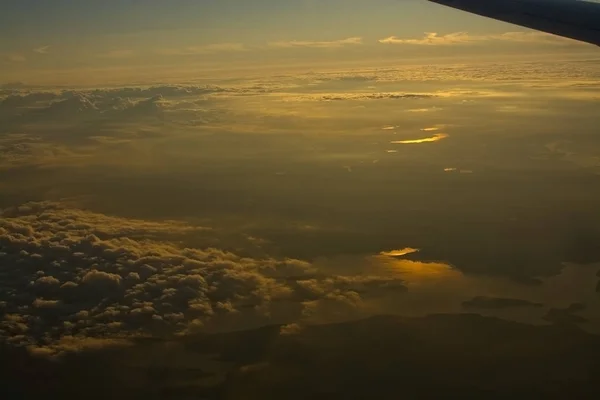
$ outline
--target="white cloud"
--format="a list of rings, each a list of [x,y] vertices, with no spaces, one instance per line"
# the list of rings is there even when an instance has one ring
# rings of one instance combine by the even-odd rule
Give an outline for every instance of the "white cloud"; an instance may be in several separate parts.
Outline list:
[[[44,46],[33,49],[33,51],[39,54],[48,54],[49,52],[50,46],[46,45],[47,46]]]
[[[360,37],[352,37],[344,39],[329,41],[285,41],[273,42],[269,43],[269,47],[284,48],[338,48],[348,46],[362,45],[364,40]]]
[[[26,57],[20,54],[9,54],[5,55],[6,59],[11,62],[18,63],[27,61]]]
[[[132,56],[136,53],[132,50],[120,49],[122,50],[113,50],[103,53],[97,55],[97,57],[102,58],[106,58],[115,59],[132,57]]]
[[[452,45],[471,44],[492,41],[531,43],[538,43],[561,44],[572,41],[554,35],[538,32],[508,32],[500,34],[470,34],[466,32],[457,32],[444,35],[440,35],[434,32],[427,32],[423,38],[415,39],[400,38],[392,36],[379,40],[379,43],[388,44],[398,44],[421,45],[437,46]]]
[[[248,49],[244,44],[240,43],[214,43],[216,44],[211,44],[199,46],[193,46],[182,48],[158,49],[157,53],[164,55],[197,55],[214,53],[227,52],[238,52],[247,51]]]

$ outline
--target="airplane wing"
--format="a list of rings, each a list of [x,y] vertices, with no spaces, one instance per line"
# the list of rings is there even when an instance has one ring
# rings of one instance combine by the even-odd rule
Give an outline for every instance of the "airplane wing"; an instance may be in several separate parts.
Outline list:
[[[600,3],[583,0],[428,0],[433,2],[494,19],[580,41],[600,46]]]

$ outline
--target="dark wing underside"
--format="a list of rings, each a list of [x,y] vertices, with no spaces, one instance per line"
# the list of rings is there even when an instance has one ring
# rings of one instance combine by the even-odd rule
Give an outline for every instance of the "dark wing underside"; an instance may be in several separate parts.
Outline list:
[[[430,1],[479,15],[525,27],[600,46],[600,4],[582,0],[428,0]]]

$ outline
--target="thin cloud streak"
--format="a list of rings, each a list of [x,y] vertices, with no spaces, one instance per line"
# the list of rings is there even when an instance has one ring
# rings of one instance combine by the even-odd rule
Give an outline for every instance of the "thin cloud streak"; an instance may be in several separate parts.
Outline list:
[[[33,49],[34,52],[40,54],[48,54],[50,46],[46,45],[48,46],[44,46]]]
[[[517,42],[524,43],[537,43],[562,44],[573,41],[553,35],[537,32],[508,32],[500,34],[492,34],[486,35],[470,34],[467,32],[457,32],[441,35],[435,32],[426,32],[424,38],[414,39],[408,38],[406,39],[393,36],[381,39],[377,42],[384,44],[403,44],[414,45],[439,46],[473,44],[491,41]]]
[[[344,39],[329,41],[285,41],[273,42],[269,43],[269,47],[284,48],[338,48],[347,46],[362,45],[364,40],[360,37],[352,37]]]
[[[23,56],[18,54],[14,54],[12,55],[8,55],[7,57],[10,62],[25,62],[27,59]]]
[[[184,48],[160,49],[156,51],[158,54],[167,55],[194,55],[214,53],[223,52],[237,52],[250,50],[242,43],[216,43],[200,46],[192,46]]]
[[[135,54],[133,50],[127,50],[123,49],[125,50],[114,50],[104,53],[98,54],[97,57],[102,58],[111,58],[115,59],[132,57]]]

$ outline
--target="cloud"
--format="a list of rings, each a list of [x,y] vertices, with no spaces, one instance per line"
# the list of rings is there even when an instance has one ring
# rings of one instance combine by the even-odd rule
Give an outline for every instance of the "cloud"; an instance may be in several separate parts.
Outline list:
[[[119,218],[71,207],[63,203],[37,202],[6,209],[0,211],[0,265],[5,273],[1,281],[0,298],[4,305],[5,314],[0,325],[0,337],[7,340],[18,331],[22,336],[16,340],[20,345],[38,347],[48,339],[42,333],[51,331],[56,333],[57,340],[46,344],[53,350],[64,348],[58,337],[74,337],[78,342],[95,339],[119,339],[146,333],[169,332],[189,333],[212,325],[220,327],[228,321],[237,324],[254,320],[263,322],[326,319],[330,316],[351,315],[361,309],[363,299],[403,289],[402,281],[397,278],[374,275],[364,276],[343,276],[332,274],[319,274],[310,263],[296,259],[250,258],[214,248],[190,248],[183,244],[191,238],[210,237],[213,233],[209,229],[176,221],[150,221]]]
[[[26,57],[20,54],[7,54],[9,55],[5,55],[6,59],[11,62],[18,63],[24,62],[27,61]]]
[[[344,39],[329,41],[286,41],[272,42],[268,44],[270,47],[281,48],[339,48],[349,46],[363,45],[363,39],[360,37],[352,37]]]
[[[228,219],[211,232],[191,223],[113,217],[60,203],[29,204],[20,211],[2,211],[0,241],[0,264],[5,274],[0,281],[2,340],[55,352],[65,351],[58,337],[73,337],[80,341],[104,338],[113,340],[151,333],[193,332],[283,321],[289,334],[313,321],[324,322],[371,312],[465,311],[461,303],[481,294],[506,299],[520,299],[559,308],[572,301],[585,300],[595,312],[593,303],[575,296],[587,293],[578,282],[574,290],[552,289],[551,283],[521,288],[513,281],[499,288],[490,280],[513,275],[534,278],[560,270],[555,264],[564,258],[560,244],[552,236],[569,230],[559,222],[561,212],[589,204],[589,180],[575,169],[557,175],[558,163],[544,162],[545,173],[518,174],[533,164],[519,164],[536,145],[527,136],[534,131],[541,136],[554,127],[544,119],[499,122],[484,105],[463,107],[459,100],[491,91],[504,92],[522,88],[511,77],[531,77],[529,69],[541,68],[543,81],[577,74],[567,66],[554,69],[534,64],[509,66],[407,68],[381,71],[365,70],[327,81],[331,87],[309,86],[322,75],[295,75],[222,83],[217,86],[165,85],[74,90],[33,91],[29,88],[7,88],[1,112],[25,116],[12,132],[0,137],[1,163],[27,165],[89,154],[108,146],[145,140],[118,154],[101,152],[77,168],[17,168],[14,192],[27,199],[91,193],[98,197],[85,201],[116,213],[142,215]],[[341,261],[339,270],[329,271],[309,261],[336,252],[377,254],[384,248],[382,255],[440,261],[436,263],[391,261],[385,270],[369,264],[355,275],[348,272],[351,263]],[[439,132],[419,131],[420,127],[452,126],[452,140],[440,146],[393,147],[389,138],[421,140]],[[220,230],[233,225],[258,239],[260,252],[222,238]],[[207,129],[188,129],[182,125],[200,110],[213,119]],[[492,308],[489,301],[482,313],[546,313],[538,307]],[[435,104],[449,109],[437,115],[411,115],[402,109]],[[539,102],[557,113],[570,110],[548,100],[533,89],[526,102]],[[478,171],[467,180],[441,173],[445,165]],[[301,220],[292,230],[266,233],[265,224],[286,225],[294,218]],[[495,166],[514,168],[518,189],[506,174],[493,174]],[[138,168],[137,148],[147,152],[151,168]],[[171,126],[138,119],[163,113]],[[18,202],[13,194],[2,191],[2,203]],[[460,79],[485,80],[490,76],[493,82],[460,84]],[[542,208],[531,193],[547,195]],[[214,117],[214,110],[228,112],[222,122]],[[395,156],[381,154],[386,147],[399,149]],[[409,255],[404,247],[410,245],[423,250]],[[295,97],[316,103],[284,103]],[[35,179],[44,181],[41,190],[28,183]],[[444,85],[445,71],[457,80]],[[565,194],[557,197],[536,184]],[[353,174],[345,174],[340,166],[351,165]],[[277,171],[287,171],[275,181],[270,177]],[[386,124],[395,127],[391,132],[378,130]],[[289,111],[290,119],[271,117]],[[578,122],[570,128],[579,131],[585,127]],[[79,140],[91,149],[74,147]],[[492,97],[475,103],[496,102]],[[482,198],[481,184],[489,189]],[[296,128],[303,135],[288,135]],[[510,157],[495,165],[498,157]],[[119,162],[118,168],[103,166]]]
[[[396,92],[379,92],[363,93],[347,92],[345,93],[326,93],[292,96],[286,96],[283,101],[326,101],[331,102],[340,101],[344,101],[387,100],[397,100],[402,99],[411,100],[430,99],[438,97],[438,95],[434,93],[418,93]]]
[[[0,136],[0,170],[26,166],[49,166],[67,163],[77,160],[81,160],[90,155],[82,149],[78,152],[76,148],[70,148],[67,144],[55,143],[44,140],[43,136],[24,134],[5,134]]]
[[[86,351],[96,351],[109,348],[122,348],[131,346],[132,342],[126,339],[117,338],[85,337],[68,335],[60,338],[56,341],[46,346],[30,345],[26,347],[29,353],[35,356],[46,357],[51,357],[68,353],[76,353]]]
[[[76,116],[80,114],[90,114],[98,112],[99,110],[95,103],[94,99],[83,93],[74,93],[71,95],[51,103],[45,108],[38,109],[39,112],[47,113],[60,118],[67,116]]]
[[[462,303],[463,307],[467,308],[486,309],[500,309],[524,307],[537,307],[535,308],[543,307],[543,304],[520,299],[502,298],[482,296],[477,296],[473,298]]]
[[[33,105],[37,103],[44,102],[48,102],[55,99],[59,97],[58,93],[51,91],[38,91],[26,92],[22,93],[18,91],[15,93],[9,95],[3,99],[0,103],[0,110],[5,111],[9,109],[20,108]]]
[[[51,90],[47,89],[39,90],[28,89],[24,84],[13,84],[5,87],[7,94],[4,98],[0,97],[0,111],[6,112],[18,107],[22,112],[25,107],[38,109],[53,106],[57,102],[68,100],[72,103],[82,102],[91,103],[100,108],[111,105],[117,99],[126,99],[130,98],[135,101],[160,96],[167,98],[196,97],[227,92],[228,91],[236,92],[239,90],[228,89],[213,85],[164,85],[130,86],[111,88],[101,88],[85,90]]]
[[[380,254],[384,256],[395,257],[399,257],[410,254],[415,253],[419,251],[419,249],[409,248],[404,248],[404,249],[385,251],[381,252]]]
[[[113,50],[103,53],[98,54],[97,57],[101,58],[118,59],[123,58],[127,58],[131,57],[135,55],[135,52],[132,50],[122,49],[120,50]]]
[[[432,398],[480,398],[482,392],[492,391],[497,398],[511,398],[517,390],[538,398],[594,398],[598,398],[597,372],[600,343],[597,336],[574,330],[522,324],[471,314],[451,315],[439,314],[421,318],[381,316],[336,324],[308,325],[294,333],[294,326],[276,325],[241,331],[149,340],[82,339],[71,336],[62,337],[51,347],[30,347],[26,349],[4,349],[1,360],[4,373],[0,379],[4,391],[16,398],[38,399],[44,397],[100,398],[123,399],[156,397],[157,389],[168,398],[219,398],[215,393],[226,393],[229,399],[314,398],[326,390],[328,398],[396,398],[399,386],[405,394],[419,394],[411,397]],[[93,349],[81,356],[75,354],[56,362],[38,357],[57,352],[77,352]],[[45,378],[43,385],[26,384],[41,376]]]
[[[292,323],[280,327],[280,334],[283,335],[294,335],[299,333],[302,331],[302,327],[300,324],[296,323]]]
[[[33,49],[33,52],[40,54],[48,54],[49,52],[50,46],[46,45],[47,46],[44,46]]]
[[[227,89],[212,85],[165,85],[130,87],[102,88],[85,90],[33,89],[20,85],[7,87],[0,96],[0,169],[29,166],[42,167],[80,163],[92,156],[100,157],[103,150],[131,149],[134,140],[139,140],[152,135],[168,135],[168,131],[152,128],[152,132],[132,128],[133,123],[149,128],[166,124],[202,124],[213,123],[219,120],[219,111],[206,107],[209,97],[225,93],[236,94],[239,89]]]
[[[576,314],[586,309],[586,305],[581,303],[574,303],[569,306],[565,308],[551,308],[545,316],[544,319],[555,324],[565,326],[576,326],[590,321],[588,319]]]
[[[28,88],[28,85],[23,82],[19,81],[13,81],[15,82],[0,83],[0,89],[3,91],[17,90],[26,89]]]
[[[425,113],[432,112],[441,111],[442,109],[438,107],[431,107],[429,108],[423,108],[411,109],[407,109],[406,112],[417,113]]]
[[[160,49],[156,52],[163,55],[170,55],[174,56],[181,55],[196,55],[216,53],[229,52],[242,52],[250,50],[242,43],[217,43],[200,46],[193,46],[182,48]]]
[[[8,129],[10,125],[17,127],[21,124],[31,124],[42,123],[48,120],[59,120],[65,123],[79,123],[92,120],[111,119],[116,123],[119,117],[131,116],[163,118],[165,110],[171,107],[177,109],[177,100],[186,97],[196,97],[195,101],[201,101],[203,96],[213,95],[226,92],[223,88],[215,86],[179,85],[159,85],[153,86],[105,88],[86,90],[43,90],[39,91],[31,90],[9,90],[10,94],[0,101],[0,121],[5,122],[3,129]]]
[[[122,279],[120,275],[105,272],[96,270],[92,270],[86,274],[81,278],[82,283],[87,284],[95,284],[104,286],[107,284],[119,286]]]
[[[541,43],[556,44],[573,43],[573,41],[553,35],[539,32],[509,32],[500,34],[486,35],[470,34],[466,32],[457,32],[444,35],[440,35],[434,32],[430,32],[420,39],[405,39],[392,36],[379,40],[379,43],[386,44],[399,44],[418,45],[437,46],[456,45],[473,44],[492,41],[527,43]]]

